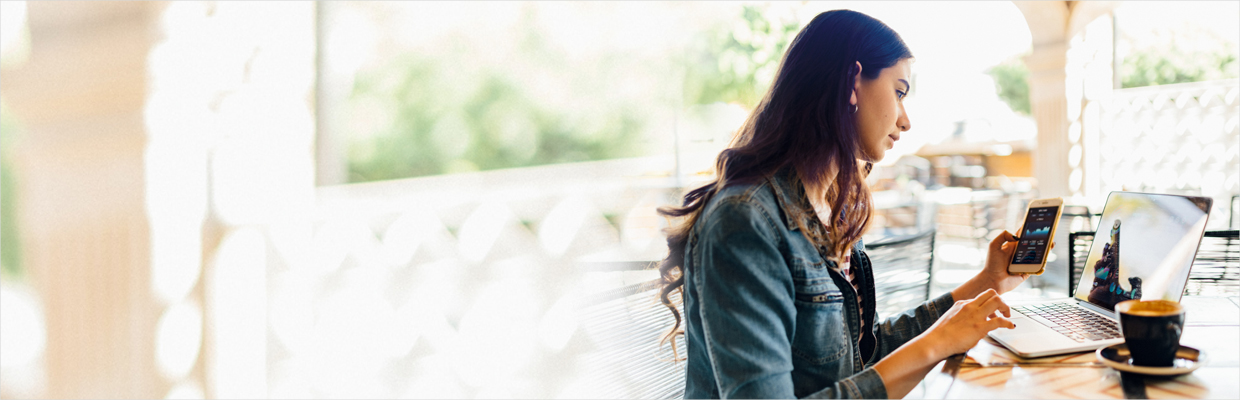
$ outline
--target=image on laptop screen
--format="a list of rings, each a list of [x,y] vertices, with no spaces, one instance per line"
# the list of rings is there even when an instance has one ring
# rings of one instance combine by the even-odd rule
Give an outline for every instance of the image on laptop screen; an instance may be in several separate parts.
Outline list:
[[[1074,296],[1112,311],[1115,303],[1132,299],[1179,301],[1206,224],[1211,202],[1210,198],[1124,192],[1112,192],[1108,198]]]

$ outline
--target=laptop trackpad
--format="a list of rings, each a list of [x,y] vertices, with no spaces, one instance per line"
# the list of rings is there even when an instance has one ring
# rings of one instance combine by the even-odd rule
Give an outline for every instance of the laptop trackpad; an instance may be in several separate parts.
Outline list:
[[[1078,346],[1078,343],[1034,320],[1024,317],[1015,317],[1010,320],[1017,326],[1012,329],[1001,328],[991,331],[989,335],[1019,355],[1039,353],[1054,349]]]

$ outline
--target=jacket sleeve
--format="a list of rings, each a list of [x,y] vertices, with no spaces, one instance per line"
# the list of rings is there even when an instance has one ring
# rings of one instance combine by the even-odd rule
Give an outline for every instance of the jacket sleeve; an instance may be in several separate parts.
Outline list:
[[[796,313],[793,282],[790,270],[779,248],[785,238],[779,234],[775,219],[760,206],[737,199],[723,199],[704,217],[693,253],[695,269],[690,275],[695,281],[702,306],[700,312],[706,350],[721,398],[793,398],[791,339],[795,329]],[[809,396],[821,398],[887,398],[880,376],[870,368]]]
[[[914,308],[888,318],[875,325],[875,335],[878,342],[873,356],[867,364],[871,364],[883,358],[907,342],[929,329],[954,303],[951,293],[947,292]]]

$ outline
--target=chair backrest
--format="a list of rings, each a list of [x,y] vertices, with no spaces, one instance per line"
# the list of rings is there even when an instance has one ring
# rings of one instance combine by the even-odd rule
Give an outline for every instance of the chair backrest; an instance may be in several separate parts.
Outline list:
[[[1225,295],[1232,296],[1240,294],[1240,230],[1221,230],[1219,231],[1206,231],[1196,255],[1185,291],[1185,295]],[[1074,294],[1077,282],[1081,277],[1094,237],[1095,232],[1072,232],[1070,236],[1071,248],[1070,254],[1069,295]]]
[[[660,346],[659,339],[674,325],[674,318],[668,309],[657,302],[657,280],[623,287],[595,295],[588,300],[581,317],[582,327],[591,346],[585,353],[580,365],[590,385],[590,398],[635,398],[652,399],[683,398],[686,362],[674,362],[670,345]],[[687,354],[683,338],[677,338],[677,347],[681,358]]]
[[[929,294],[934,253],[935,230],[931,229],[917,234],[884,238],[871,243],[866,243],[866,254],[870,259],[874,270],[878,315],[883,318],[916,306],[929,299]]]
[[[1096,229],[1096,225],[1101,218],[1101,213],[1091,213],[1086,206],[1074,205],[1065,205],[1061,213],[1060,224],[1060,229],[1074,229],[1078,231],[1091,231]]]
[[[1231,197],[1229,205],[1229,229],[1240,229],[1240,218],[1237,217],[1237,214],[1240,214],[1240,195],[1236,195]]]

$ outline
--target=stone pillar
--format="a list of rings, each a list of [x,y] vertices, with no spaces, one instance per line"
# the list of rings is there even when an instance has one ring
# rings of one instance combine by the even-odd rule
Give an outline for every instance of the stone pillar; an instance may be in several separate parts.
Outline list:
[[[43,298],[47,327],[47,398],[162,398],[169,387],[157,374],[154,340],[159,310],[151,290],[151,240],[144,202],[145,186],[143,155],[146,139],[143,114],[146,82],[146,55],[152,43],[161,4],[148,2],[29,2],[28,11],[32,48],[27,62],[4,75],[3,95],[24,128],[24,135],[15,144],[14,160],[25,262],[32,284]]]
[[[148,205],[157,257],[173,262],[153,265],[167,278],[157,280],[156,293],[176,309],[196,309],[202,326],[201,353],[195,372],[184,374],[184,369],[168,368],[164,375],[175,382],[174,393],[196,393],[211,398],[263,398],[268,396],[267,297],[268,244],[263,233],[272,224],[304,221],[314,202],[314,160],[315,4],[311,2],[212,2],[180,1],[169,4],[162,18],[162,39],[149,54],[147,114],[149,143],[147,147]],[[184,290],[197,284],[200,289],[187,298]]]
[[[1086,71],[1086,66],[1093,70],[1111,67],[1102,65],[1103,56],[1094,61],[1095,52],[1088,51],[1080,34],[1094,20],[1108,13],[1119,4],[1112,1],[1085,2],[1079,1],[1013,1],[1028,22],[1033,42],[1032,53],[1024,58],[1030,74],[1031,106],[1038,129],[1037,148],[1033,155],[1033,167],[1040,198],[1063,197],[1070,202],[1084,202],[1086,194],[1095,194],[1084,189],[1097,179],[1087,175],[1087,165],[1097,156],[1086,148],[1088,138],[1082,138],[1082,113],[1087,81],[1092,82],[1097,79],[1087,79],[1086,75],[1111,77],[1107,71]],[[1091,90],[1091,98],[1104,98],[1107,94]],[[1068,57],[1075,47],[1077,57]]]
[[[1070,128],[1070,139],[1076,139],[1068,161],[1073,168],[1070,176],[1069,185],[1078,204],[1100,207],[1104,204],[1107,193],[1102,190],[1100,150],[1101,130],[1101,109],[1104,104],[1109,104],[1114,94],[1115,82],[1119,74],[1114,68],[1114,30],[1113,13],[1106,13],[1087,24],[1083,30],[1073,38],[1069,64],[1081,72],[1079,81],[1068,83],[1080,85],[1079,118],[1071,122],[1077,129]]]
[[[330,40],[333,29],[338,29],[335,10],[342,6],[331,2],[322,1],[314,3],[315,13],[315,24],[321,28],[315,29],[315,99],[314,108],[316,128],[315,143],[316,185],[321,186],[337,185],[348,183],[347,139],[344,134],[346,117],[343,104],[352,89],[354,71],[331,62],[330,52],[336,50],[328,43],[341,43],[340,39],[334,42]]]
[[[1033,155],[1033,167],[1039,193],[1041,198],[1069,196],[1068,179],[1070,173],[1067,154],[1069,149],[1066,80],[1065,72],[1067,44],[1063,42],[1034,44],[1032,53],[1024,58],[1029,71],[1031,106],[1037,126],[1037,147]]]

